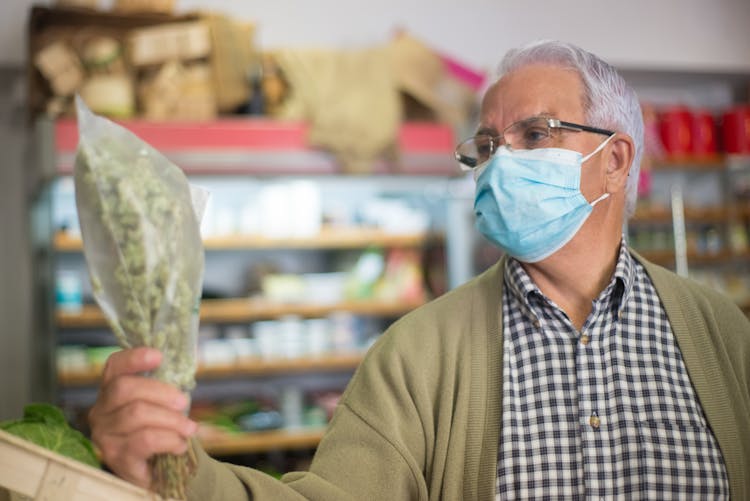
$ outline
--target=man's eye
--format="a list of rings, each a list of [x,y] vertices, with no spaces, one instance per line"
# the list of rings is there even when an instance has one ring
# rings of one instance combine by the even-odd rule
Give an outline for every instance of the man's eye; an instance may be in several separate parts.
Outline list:
[[[532,147],[544,141],[549,137],[549,133],[547,128],[537,127],[529,127],[524,131],[523,138],[524,142],[527,147]]]

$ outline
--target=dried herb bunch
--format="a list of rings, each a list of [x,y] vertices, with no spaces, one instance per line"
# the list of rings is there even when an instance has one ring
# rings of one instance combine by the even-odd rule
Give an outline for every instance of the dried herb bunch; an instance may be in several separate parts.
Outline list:
[[[79,141],[74,174],[77,206],[86,258],[94,295],[122,347],[150,346],[161,350],[164,362],[151,376],[189,391],[194,387],[196,340],[198,324],[198,309],[204,261],[198,221],[201,210],[194,210],[195,197],[182,171],[155,150],[122,127],[91,113],[82,102],[78,102]],[[153,483],[152,488],[164,498],[185,499],[185,486],[195,466],[195,459],[190,452],[181,456],[157,455],[151,461]]]

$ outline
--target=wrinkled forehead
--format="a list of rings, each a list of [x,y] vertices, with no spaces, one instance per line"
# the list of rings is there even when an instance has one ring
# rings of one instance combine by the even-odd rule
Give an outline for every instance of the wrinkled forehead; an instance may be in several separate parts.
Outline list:
[[[584,88],[582,80],[577,71],[559,66],[543,64],[536,64],[522,67],[509,72],[489,87],[482,100],[481,113],[482,126],[491,126],[499,130],[519,120],[538,115],[545,115],[570,121],[583,120],[585,115],[584,104]]]

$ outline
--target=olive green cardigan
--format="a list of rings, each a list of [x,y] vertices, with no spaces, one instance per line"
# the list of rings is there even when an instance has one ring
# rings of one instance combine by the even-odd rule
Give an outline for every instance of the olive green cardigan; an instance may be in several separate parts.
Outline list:
[[[501,306],[504,260],[478,277],[400,319],[371,348],[352,379],[319,446],[309,472],[286,474],[281,482],[255,470],[214,461],[194,442],[199,459],[198,473],[190,485],[189,498],[203,501],[224,499],[295,500],[494,500],[497,454],[501,420],[502,370],[502,331]],[[691,380],[724,456],[732,500],[750,500],[750,322],[732,302],[707,288],[636,257],[643,263],[657,290],[669,318]]]

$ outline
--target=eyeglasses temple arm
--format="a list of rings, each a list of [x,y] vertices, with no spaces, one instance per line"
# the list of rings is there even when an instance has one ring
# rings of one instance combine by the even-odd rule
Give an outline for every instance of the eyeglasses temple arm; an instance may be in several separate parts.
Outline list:
[[[455,156],[457,161],[462,164],[470,168],[473,168],[477,166],[477,160],[473,158],[456,153]]]
[[[615,131],[604,129],[583,125],[562,121],[558,121],[559,125],[573,129],[605,135],[609,136],[615,133]]]

